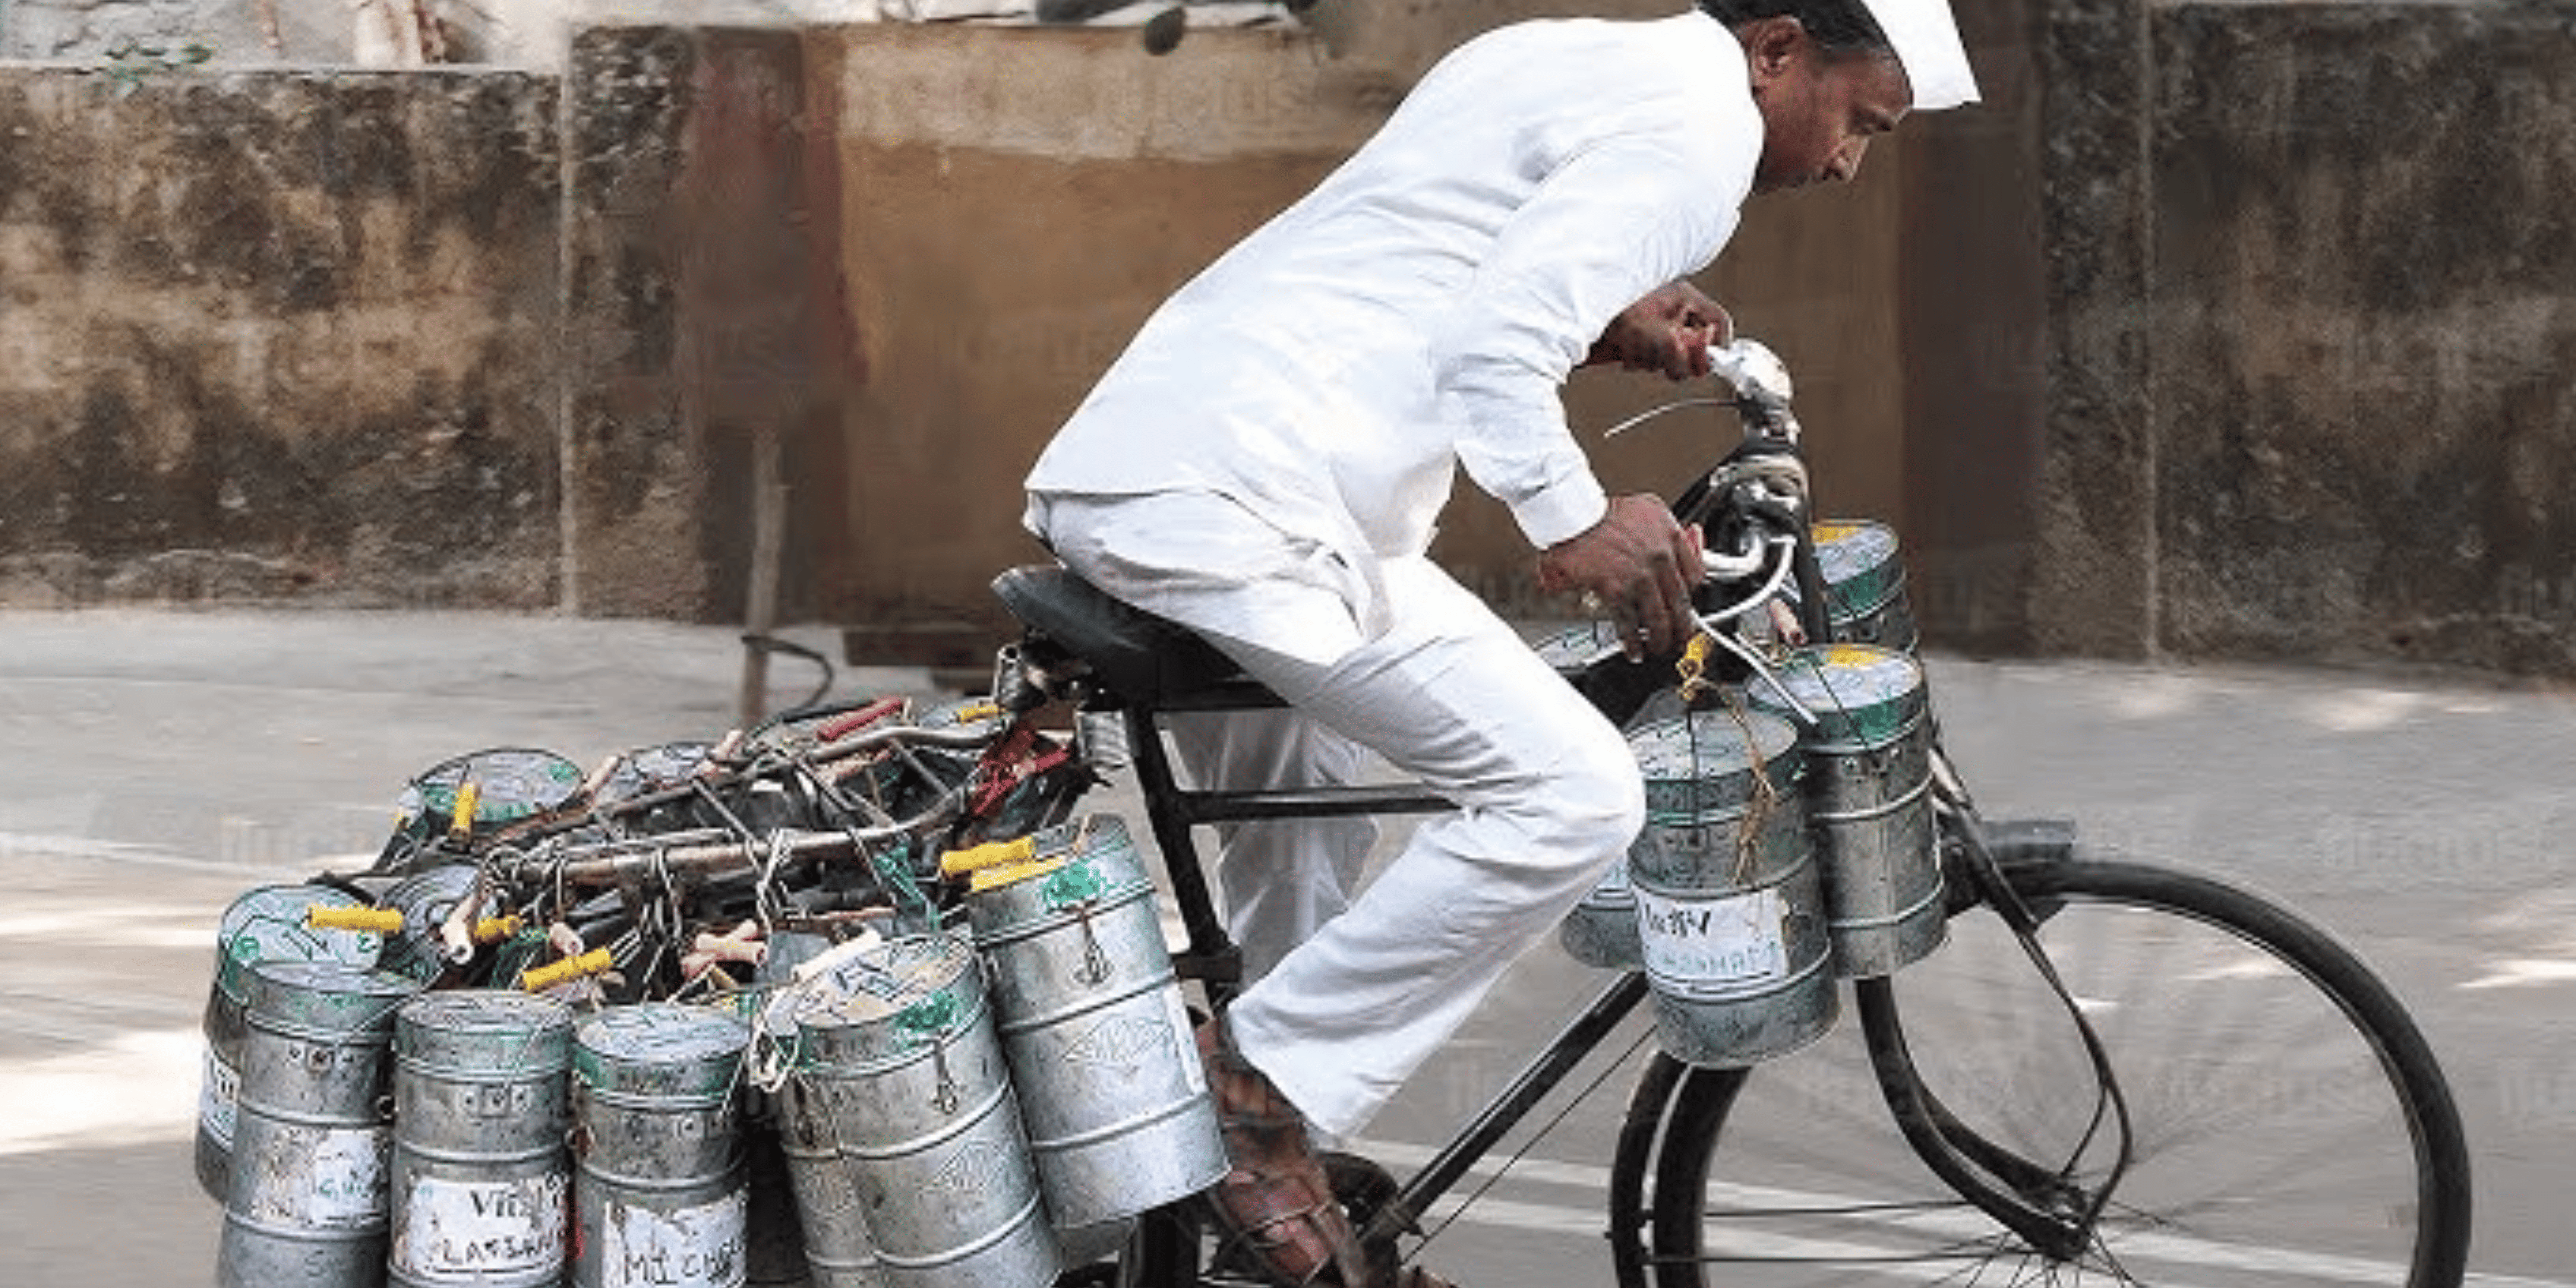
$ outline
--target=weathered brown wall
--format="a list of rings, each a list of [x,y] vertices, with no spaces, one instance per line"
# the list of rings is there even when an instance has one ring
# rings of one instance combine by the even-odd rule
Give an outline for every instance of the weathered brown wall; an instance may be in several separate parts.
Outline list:
[[[2162,587],[2161,646],[2181,654],[2414,660],[2576,675],[2576,218],[2567,205],[2576,166],[2576,46],[2562,8],[2478,9],[2357,7],[2314,12],[2180,8],[2155,13],[2160,128],[2150,167],[2155,188],[2153,425]]]
[[[805,39],[799,32],[644,27],[591,29],[576,37],[566,74],[570,155],[565,206],[567,364],[567,607],[587,613],[741,621],[747,599],[760,452],[771,444],[792,494],[781,579],[782,611],[791,621],[822,615],[817,588],[834,582],[849,544],[837,493],[845,386],[867,374],[846,339],[835,241],[840,193],[827,133],[815,133]]]
[[[835,482],[848,513],[852,557],[830,595],[836,619],[854,625],[853,649],[961,661],[988,654],[999,625],[986,585],[997,571],[1040,554],[1018,528],[1022,477],[1044,441],[1165,293],[1317,178],[1385,106],[1365,82],[1343,81],[1296,36],[1267,32],[1196,32],[1169,58],[1145,56],[1132,32],[866,26],[831,32],[840,172],[849,177],[839,231],[863,379],[848,411],[846,473]]]
[[[0,383],[13,502],[0,532],[6,599],[261,597],[497,605],[731,621],[745,610],[760,453],[777,449],[790,509],[781,612],[866,627],[894,657],[984,651],[996,624],[983,587],[993,571],[1037,553],[1017,528],[1018,481],[1046,437],[1162,296],[1346,155],[1438,53],[1486,26],[1573,6],[1424,0],[1346,12],[1324,31],[1197,31],[1169,58],[1145,56],[1130,31],[878,26],[834,29],[591,28],[575,39],[564,75],[157,75],[120,100],[104,78],[22,69],[8,82],[23,130],[6,146],[9,341]],[[1837,500],[1885,518],[1900,504],[1898,427],[1890,273],[1895,158],[1881,155],[1877,184],[1757,210],[1712,288],[1796,362]],[[1500,511],[1468,492],[1441,553],[1503,601],[1527,603],[1526,552]],[[1615,485],[1667,490],[1731,424],[1703,411],[1601,452]],[[1570,397],[1577,425],[1595,429],[1673,393],[1658,382],[1606,374],[1580,377]]]
[[[1015,527],[1020,473],[1155,301],[1355,146],[1436,54],[1487,25],[1569,6],[1414,0],[1347,9],[1321,32],[1197,32],[1170,58],[1146,58],[1126,32],[947,28],[591,30],[561,79],[508,74],[151,76],[131,97],[67,69],[0,68],[0,603],[202,597],[498,605],[730,621],[747,600],[758,460],[774,444],[790,495],[784,614],[854,624],[882,657],[971,656],[990,645],[985,578],[1036,551]],[[2566,492],[2576,233],[2556,199],[2576,145],[2576,46],[2547,12],[2505,6],[2180,4],[2134,0],[1961,0],[1988,102],[1910,124],[1854,189],[1757,202],[1708,285],[1797,369],[1826,509],[1896,522],[1935,645],[2054,653],[2408,660],[2576,674],[2576,542]],[[1526,553],[1500,511],[1462,487],[1440,553],[1495,598],[1526,609]],[[1613,487],[1665,488],[1731,425],[1703,411],[1596,452]],[[1672,392],[1652,381],[1593,372],[1568,391],[1577,426],[1603,426]]]
[[[1237,238],[1297,197],[1376,126],[1425,64],[1460,38],[1512,16],[1492,6],[1427,3],[1364,11],[1323,38],[1278,30],[1194,33],[1173,56],[1146,58],[1128,32],[872,27],[828,33],[837,53],[845,274],[864,377],[848,409],[849,580],[827,595],[836,620],[854,623],[852,649],[968,662],[999,626],[984,587],[995,570],[1041,554],[1019,530],[1020,479],[1044,442],[1158,301]],[[1707,285],[1795,363],[1829,495],[1843,510],[1894,519],[1902,505],[1900,391],[1894,287],[1899,158],[1888,148],[1859,188],[1760,202]],[[1501,510],[1462,483],[1438,553],[1470,583],[1510,608],[1536,608],[1526,545]],[[1613,486],[1670,492],[1712,457],[1711,438],[1739,432],[1730,418],[1700,410],[1596,452]],[[1586,373],[1569,392],[1573,423],[1590,432],[1684,391],[1643,377]]]
[[[1897,286],[1904,429],[1900,509],[1913,608],[1938,647],[2002,651],[2029,647],[2031,586],[2044,572],[2035,546],[2038,527],[2050,421],[2044,378],[2051,320],[2043,234],[2042,80],[2036,6],[2026,0],[1953,0],[1984,96],[1977,106],[1910,119],[1903,127]]]
[[[2045,651],[2450,664],[2576,675],[2576,433],[2576,226],[2563,199],[2576,158],[2576,48],[2557,9],[2503,5],[2208,5],[2059,0],[2044,10],[2046,263],[2051,307],[2047,435],[2033,563],[2032,644]]]
[[[106,78],[0,67],[0,601],[23,604],[147,597],[287,598],[368,603],[427,601],[538,609],[555,603],[558,532],[556,425],[557,174],[552,81],[509,75],[276,75],[159,78],[120,98]]]

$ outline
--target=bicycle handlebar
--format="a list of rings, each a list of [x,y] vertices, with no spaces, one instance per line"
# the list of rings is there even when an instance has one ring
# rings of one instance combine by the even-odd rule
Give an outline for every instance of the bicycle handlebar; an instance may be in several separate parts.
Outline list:
[[[1736,651],[1718,629],[1781,595],[1798,573],[1810,540],[1807,474],[1799,446],[1800,427],[1790,407],[1794,387],[1785,364],[1761,342],[1742,338],[1711,350],[1711,374],[1734,390],[1734,398],[1693,397],[1659,406],[1612,427],[1614,436],[1666,412],[1689,406],[1731,405],[1743,419],[1746,438],[1672,503],[1676,519],[1698,525],[1711,544],[1702,554],[1704,576],[1710,584],[1729,588],[1738,597],[1695,615],[1701,629]],[[1584,662],[1598,662],[1621,651],[1614,644]]]

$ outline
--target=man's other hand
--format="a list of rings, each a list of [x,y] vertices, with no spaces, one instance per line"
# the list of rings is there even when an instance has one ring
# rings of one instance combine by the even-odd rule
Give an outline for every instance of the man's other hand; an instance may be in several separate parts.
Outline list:
[[[1680,525],[1660,497],[1640,494],[1613,499],[1606,516],[1592,528],[1542,552],[1538,561],[1538,583],[1548,593],[1582,592],[1598,602],[1597,610],[1616,622],[1627,656],[1635,660],[1678,652],[1696,629],[1690,595],[1705,576],[1701,530]]]

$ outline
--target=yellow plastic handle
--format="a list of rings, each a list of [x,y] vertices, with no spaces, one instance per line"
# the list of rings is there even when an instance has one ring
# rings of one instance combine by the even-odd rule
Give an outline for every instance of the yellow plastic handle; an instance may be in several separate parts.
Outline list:
[[[941,874],[952,879],[985,869],[1027,863],[1035,859],[1035,837],[1029,836],[1005,842],[988,843],[945,853],[941,860]]]
[[[515,914],[482,919],[475,924],[470,934],[475,943],[487,945],[517,935],[523,925],[521,917]]]
[[[1703,632],[1693,636],[1686,646],[1680,664],[1683,675],[1693,677],[1704,673],[1709,658],[1715,647],[1714,637]]]
[[[1071,856],[1059,854],[1048,858],[976,870],[970,880],[969,893],[978,893],[1000,888],[1041,876],[1067,866]]]
[[[461,837],[470,834],[473,827],[479,802],[479,789],[475,783],[467,781],[460,784],[456,790],[454,804],[450,812],[450,833]]]
[[[402,910],[351,906],[316,905],[308,905],[305,920],[308,926],[317,929],[343,930],[364,932],[397,933],[403,929],[405,920]]]
[[[565,982],[606,972],[615,965],[610,949],[600,947],[547,966],[528,970],[521,976],[521,989],[531,993],[539,992]]]

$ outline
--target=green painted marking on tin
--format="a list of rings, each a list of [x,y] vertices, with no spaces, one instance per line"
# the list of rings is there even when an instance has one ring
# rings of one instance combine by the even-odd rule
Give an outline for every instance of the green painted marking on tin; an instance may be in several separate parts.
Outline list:
[[[1058,870],[1045,878],[1040,892],[1041,898],[1050,910],[1059,911],[1082,904],[1097,902],[1107,890],[1107,880],[1089,859],[1083,859]]]
[[[894,1022],[897,1030],[918,1040],[929,1040],[944,1034],[958,1019],[958,1002],[954,993],[942,992],[907,1007],[896,1015]]]

